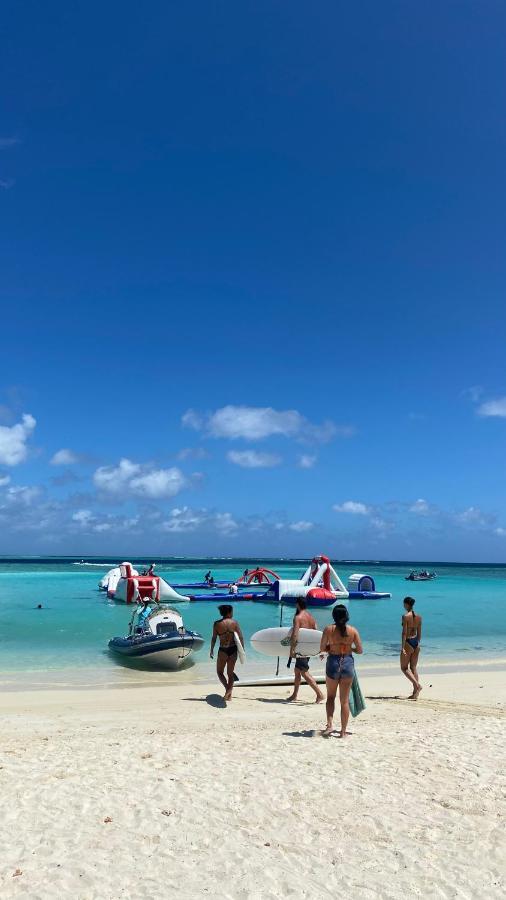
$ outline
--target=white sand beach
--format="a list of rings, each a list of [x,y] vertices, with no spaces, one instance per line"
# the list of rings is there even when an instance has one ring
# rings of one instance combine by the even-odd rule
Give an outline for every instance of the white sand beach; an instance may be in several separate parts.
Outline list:
[[[1,695],[0,782],[2,802],[0,884],[1,898],[108,900],[123,898],[207,897],[218,898],[336,897],[339,891],[352,898],[495,898],[504,897],[506,878],[505,778],[506,738],[506,678],[504,670],[469,671],[424,677],[425,689],[418,703],[401,700],[410,690],[400,675],[361,678],[368,707],[351,725],[352,736],[345,740],[320,737],[325,711],[313,704],[311,691],[303,687],[297,704],[284,704],[287,688],[236,688],[234,701],[223,709],[217,684],[111,690],[12,692]]]

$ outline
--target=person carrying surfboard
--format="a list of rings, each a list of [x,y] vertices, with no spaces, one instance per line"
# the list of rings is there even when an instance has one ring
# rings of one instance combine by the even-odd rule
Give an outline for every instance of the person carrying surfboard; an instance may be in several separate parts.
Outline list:
[[[216,667],[217,675],[225,690],[224,700],[228,701],[232,699],[232,694],[235,677],[234,672],[238,656],[238,650],[237,639],[244,648],[244,640],[241,629],[237,621],[233,619],[233,607],[227,603],[217,607],[222,618],[214,622],[210,651],[210,658],[214,659],[214,647],[219,638],[219,647]]]
[[[313,616],[308,612],[306,602],[304,598],[299,598],[297,601],[291,634],[290,653],[290,657],[295,657],[294,684],[293,692],[286,700],[291,703],[297,699],[298,694],[302,678],[303,678],[316,694],[316,703],[320,703],[323,699],[323,694],[320,690],[315,680],[309,673],[309,657],[297,657],[297,642],[299,630],[302,628],[317,630],[317,624]]]

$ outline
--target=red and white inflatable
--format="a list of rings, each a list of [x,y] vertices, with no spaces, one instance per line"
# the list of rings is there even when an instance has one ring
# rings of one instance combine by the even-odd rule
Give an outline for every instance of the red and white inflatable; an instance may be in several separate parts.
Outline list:
[[[338,600],[345,600],[349,599],[349,594],[341,580],[331,564],[328,557],[321,555],[314,558],[300,580],[277,579],[262,597],[255,598],[256,602],[275,603],[283,603],[289,605],[295,605],[298,598],[306,598],[308,606],[323,607],[331,605]]]
[[[109,599],[113,599],[114,598],[117,585],[121,576],[121,570],[119,565],[114,567],[107,572],[99,582],[99,590],[106,591]],[[139,574],[135,568],[132,568],[132,573],[137,576]]]
[[[279,576],[273,571],[264,567],[258,567],[253,570],[249,570],[247,577],[244,573],[238,580],[236,585],[272,584],[274,581],[279,579]]]
[[[129,562],[125,562],[120,565],[120,577],[117,583],[113,597],[117,601],[124,602],[130,604],[146,598],[152,599],[163,603],[188,601],[189,597],[178,594],[162,577],[153,575],[139,575]]]

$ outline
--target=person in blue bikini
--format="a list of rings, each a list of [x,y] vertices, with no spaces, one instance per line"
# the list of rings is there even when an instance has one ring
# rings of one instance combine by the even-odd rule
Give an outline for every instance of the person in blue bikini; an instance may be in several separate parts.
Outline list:
[[[335,624],[326,626],[323,632],[320,649],[321,659],[327,652],[326,675],[327,697],[326,703],[327,723],[322,735],[328,737],[333,731],[333,718],[335,707],[335,700],[338,687],[341,709],[341,724],[340,737],[344,738],[348,735],[347,728],[350,713],[349,704],[349,697],[355,671],[353,653],[362,654],[363,650],[360,636],[356,628],[348,625],[349,615],[346,606],[340,604],[333,607],[332,614]]]
[[[422,627],[422,618],[414,612],[415,599],[409,597],[405,597],[403,603],[406,612],[402,617],[402,629],[400,662],[401,670],[413,686],[413,692],[409,699],[412,700],[417,700],[422,689],[418,675],[417,666],[420,652],[420,648]]]

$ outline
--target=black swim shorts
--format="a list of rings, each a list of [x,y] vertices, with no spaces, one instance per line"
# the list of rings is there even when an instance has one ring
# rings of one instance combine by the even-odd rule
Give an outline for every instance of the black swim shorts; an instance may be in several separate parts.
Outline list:
[[[309,657],[300,657],[296,659],[295,664],[295,668],[306,672],[309,668]]]

